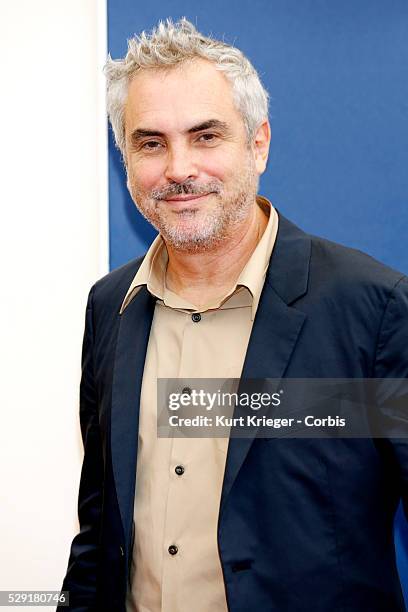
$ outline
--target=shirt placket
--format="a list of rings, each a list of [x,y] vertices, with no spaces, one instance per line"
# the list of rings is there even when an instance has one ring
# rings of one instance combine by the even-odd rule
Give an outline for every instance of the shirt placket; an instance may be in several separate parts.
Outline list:
[[[169,467],[169,484],[164,533],[163,552],[162,612],[190,612],[192,603],[186,595],[184,586],[189,584],[190,563],[192,552],[191,547],[197,545],[190,536],[191,530],[190,525],[194,524],[195,517],[188,511],[191,506],[191,497],[195,495],[195,488],[198,484],[197,480],[200,476],[195,468],[197,464],[197,453],[200,454],[200,446],[206,445],[206,440],[173,437],[172,442]],[[189,392],[186,380],[197,377],[194,355],[202,349],[203,325],[205,314],[194,312],[184,312],[184,330],[180,356],[179,373],[180,387],[179,392]]]

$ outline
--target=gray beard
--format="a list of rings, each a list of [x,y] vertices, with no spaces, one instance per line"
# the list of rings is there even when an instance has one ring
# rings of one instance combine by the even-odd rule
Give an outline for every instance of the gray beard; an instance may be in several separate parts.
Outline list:
[[[137,189],[132,190],[136,206],[144,217],[160,232],[167,244],[176,250],[191,253],[205,252],[213,250],[229,236],[234,233],[235,228],[242,224],[249,215],[257,194],[259,180],[255,172],[253,160],[249,160],[244,173],[240,178],[233,193],[224,195],[222,191],[222,182],[215,180],[203,185],[196,184],[190,180],[182,184],[167,186],[160,190],[155,190],[143,198]],[[200,209],[186,208],[178,213],[180,222],[174,221],[169,222],[167,218],[158,212],[160,201],[167,197],[184,193],[197,195],[211,192],[218,201],[216,207],[209,211],[203,219]],[[183,222],[189,220],[189,228],[184,227]],[[200,221],[194,224],[194,217],[199,217]]]

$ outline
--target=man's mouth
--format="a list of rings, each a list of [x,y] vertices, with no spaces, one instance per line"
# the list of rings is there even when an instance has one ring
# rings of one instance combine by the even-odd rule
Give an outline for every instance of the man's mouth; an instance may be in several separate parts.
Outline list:
[[[176,195],[165,198],[164,197],[165,201],[170,202],[187,202],[205,197],[210,194],[206,193],[204,194],[192,194]]]

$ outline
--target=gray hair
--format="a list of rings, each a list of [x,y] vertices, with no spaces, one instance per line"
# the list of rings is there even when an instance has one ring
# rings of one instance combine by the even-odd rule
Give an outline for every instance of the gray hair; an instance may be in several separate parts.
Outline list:
[[[149,33],[144,32],[128,41],[128,51],[123,59],[113,60],[109,54],[104,70],[107,78],[107,109],[117,146],[125,158],[125,143],[124,112],[129,82],[139,70],[157,68],[165,69],[195,58],[201,58],[211,61],[217,69],[223,72],[232,85],[233,100],[236,107],[242,116],[247,133],[248,143],[252,141],[257,129],[268,116],[268,93],[262,85],[256,70],[240,50],[225,43],[203,35],[187,19],[183,18],[175,23],[170,19],[160,23]]]

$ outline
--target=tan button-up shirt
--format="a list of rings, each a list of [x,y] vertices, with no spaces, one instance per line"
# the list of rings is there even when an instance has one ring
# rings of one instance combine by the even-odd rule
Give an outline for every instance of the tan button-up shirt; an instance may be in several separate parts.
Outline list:
[[[157,438],[157,378],[240,378],[247,347],[278,227],[278,214],[267,200],[258,195],[257,201],[269,217],[267,226],[256,248],[241,273],[235,286],[218,303],[210,303],[200,310],[201,320],[195,323],[190,315],[197,311],[195,306],[167,289],[165,279],[168,257],[164,241],[158,236],[149,249],[124,299],[121,313],[143,284],[157,298],[147,350],[141,392],[135,502],[134,510],[135,536],[126,608],[128,612],[227,612],[227,604],[217,541],[217,522],[229,438]],[[175,555],[169,552],[170,546],[178,547]]]

